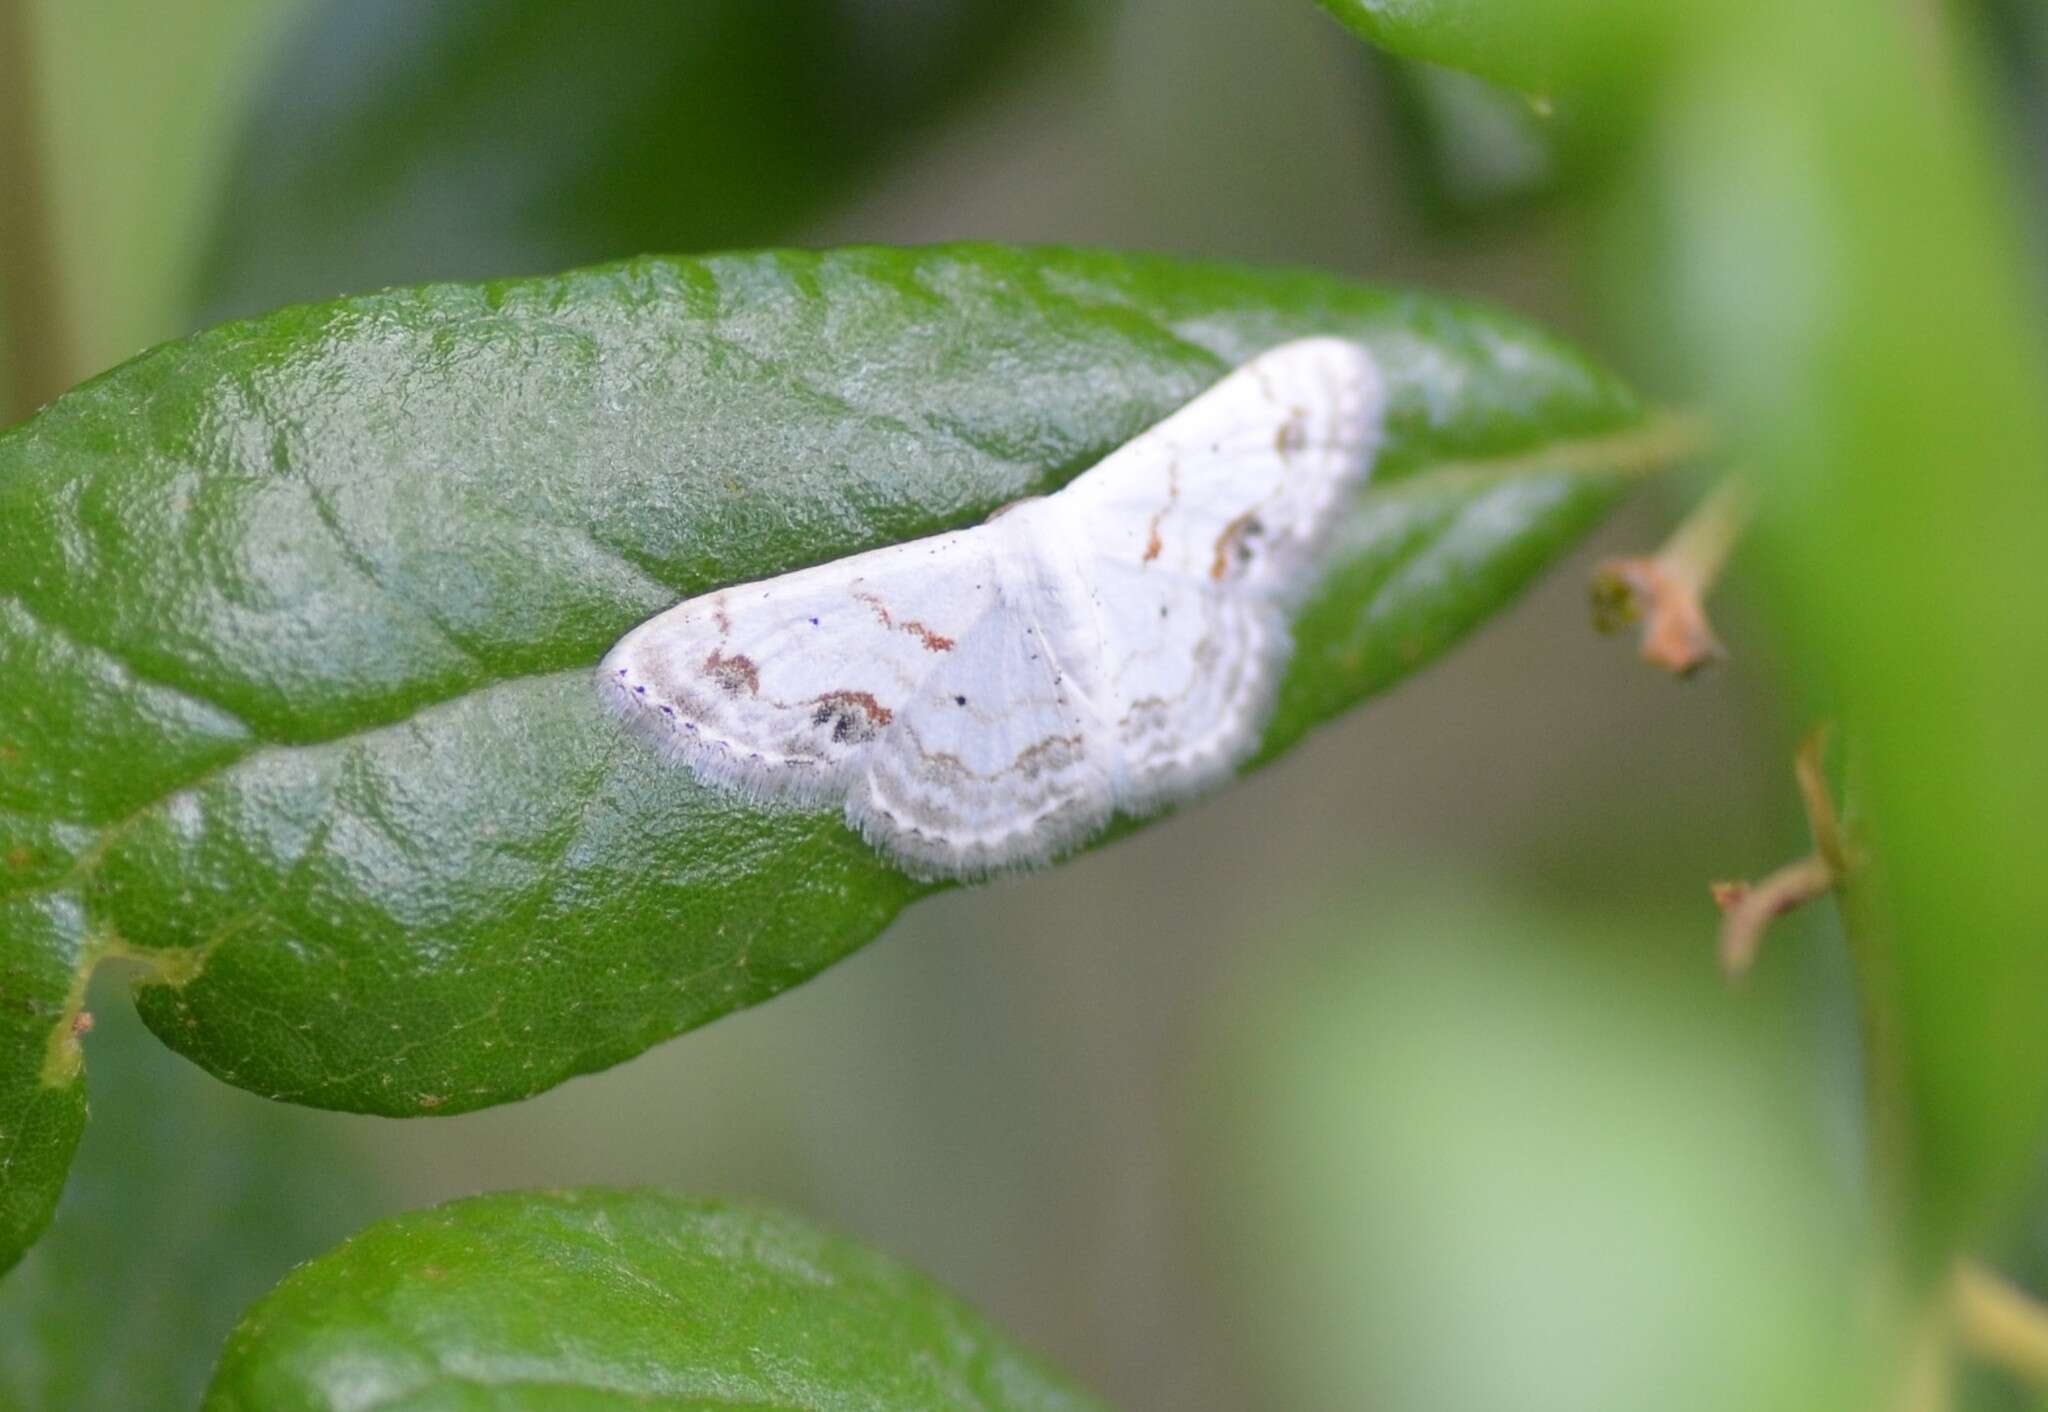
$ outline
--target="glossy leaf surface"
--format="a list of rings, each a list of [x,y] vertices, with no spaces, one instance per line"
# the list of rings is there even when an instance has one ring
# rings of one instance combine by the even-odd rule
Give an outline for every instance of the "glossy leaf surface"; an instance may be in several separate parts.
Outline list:
[[[1079,1412],[1093,1405],[1004,1341],[976,1315],[923,1278],[874,1253],[788,1217],[652,1192],[580,1191],[479,1197],[380,1223],[298,1270],[252,1309],[227,1346],[205,1412],[326,1412],[330,1409],[490,1408],[497,1412],[606,1412],[614,1408],[696,1412],[739,1406],[789,1412],[860,1407],[1028,1412]]]
[[[0,930],[13,995],[1,1124],[53,1175],[81,1104],[67,1025],[82,971],[110,952],[144,963],[143,1015],[164,1040],[231,1082],[289,1101],[397,1114],[459,1111],[529,1094],[796,984],[863,943],[920,892],[827,812],[762,811],[665,767],[601,710],[589,673],[618,634],[683,596],[976,521],[1013,498],[1053,489],[1262,347],[1314,331],[1368,343],[1391,379],[1389,442],[1306,609],[1266,753],[1418,667],[1506,600],[1610,503],[1631,470],[1672,454],[1613,382],[1526,325],[1482,311],[1321,277],[1076,252],[971,248],[644,261],[544,280],[406,290],[287,311],[163,346],[0,436]]]

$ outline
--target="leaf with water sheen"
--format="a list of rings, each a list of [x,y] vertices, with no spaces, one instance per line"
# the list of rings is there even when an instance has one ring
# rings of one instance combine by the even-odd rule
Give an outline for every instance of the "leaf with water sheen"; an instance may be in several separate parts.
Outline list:
[[[849,832],[835,811],[764,811],[659,765],[602,710],[591,667],[621,632],[684,596],[978,521],[1009,500],[1054,489],[1261,348],[1316,331],[1363,340],[1390,377],[1389,440],[1296,631],[1298,645],[1264,755],[1427,661],[1509,598],[1609,505],[1630,471],[1671,453],[1624,390],[1546,336],[1499,314],[1327,277],[1076,251],[958,247],[643,260],[553,278],[406,289],[284,311],[162,345],[0,436],[0,1134],[6,1249],[26,1243],[45,1217],[82,1118],[79,1051],[69,1029],[85,974],[108,954],[139,961],[143,1017],[166,1042],[228,1081],[286,1101],[391,1114],[450,1113],[525,1096],[789,988],[860,946],[922,892]]]

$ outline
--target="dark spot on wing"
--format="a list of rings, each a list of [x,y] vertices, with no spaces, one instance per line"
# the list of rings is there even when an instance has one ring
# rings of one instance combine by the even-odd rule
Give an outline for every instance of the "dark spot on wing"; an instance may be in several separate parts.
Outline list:
[[[702,665],[705,675],[729,695],[738,695],[743,690],[750,694],[759,694],[759,671],[747,656],[737,654],[727,657],[715,648]]]
[[[1210,573],[1212,580],[1221,581],[1229,571],[1233,557],[1241,564],[1253,558],[1249,542],[1265,531],[1255,511],[1248,511],[1229,522],[1216,539]]]
[[[830,729],[832,741],[839,744],[861,743],[873,739],[893,718],[893,713],[870,693],[851,691],[835,691],[817,697],[812,717],[812,725]]]

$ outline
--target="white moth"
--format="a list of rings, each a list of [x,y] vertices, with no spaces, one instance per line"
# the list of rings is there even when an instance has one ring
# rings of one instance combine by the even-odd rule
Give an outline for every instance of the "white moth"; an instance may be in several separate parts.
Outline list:
[[[1115,811],[1139,817],[1191,797],[1228,775],[1256,748],[1290,652],[1288,612],[1314,580],[1314,555],[1349,493],[1371,469],[1387,401],[1379,369],[1364,348],[1334,338],[1289,342],[1256,358],[1053,494],[1008,506],[977,527],[888,547],[686,600],[629,632],[602,661],[599,688],[704,782],[755,798],[803,804],[842,803],[848,823],[905,871],[921,879],[968,878],[1048,861],[1102,829]]]

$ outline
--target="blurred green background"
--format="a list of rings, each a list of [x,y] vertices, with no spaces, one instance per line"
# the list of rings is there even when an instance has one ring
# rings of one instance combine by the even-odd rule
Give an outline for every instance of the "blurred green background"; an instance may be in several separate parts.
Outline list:
[[[1740,989],[1714,971],[1710,878],[1759,875],[1808,847],[1788,768],[1811,698],[1741,556],[1715,611],[1732,660],[1677,684],[1589,630],[1584,585],[1596,560],[1653,546],[1696,486],[1650,488],[1529,596],[1446,661],[1220,798],[1057,870],[926,901],[869,948],[797,992],[524,1104],[454,1119],[400,1122],[291,1110],[218,1085],[139,1034],[116,976],[99,979],[87,1052],[95,1114],[54,1232],[0,1288],[0,1407],[189,1406],[234,1315],[289,1267],[377,1216],[479,1190],[592,1182],[650,1183],[783,1204],[922,1267],[1120,1408],[1859,1407],[1860,1334],[1848,1317],[1861,1182],[1854,1028],[1844,944],[1829,907],[1787,918]],[[1613,221],[1526,102],[1467,78],[1377,57],[1304,0],[702,0],[621,0],[596,16],[540,0],[0,0],[0,291],[10,415],[156,341],[234,314],[396,282],[539,272],[646,250],[980,239],[1099,244],[1325,268],[1491,300],[1542,320],[1637,377],[1668,377],[1635,315],[1617,319]],[[2040,152],[2039,16],[2019,3],[2005,17],[2016,144]],[[1981,1406],[2020,1405],[1985,1379]]]

